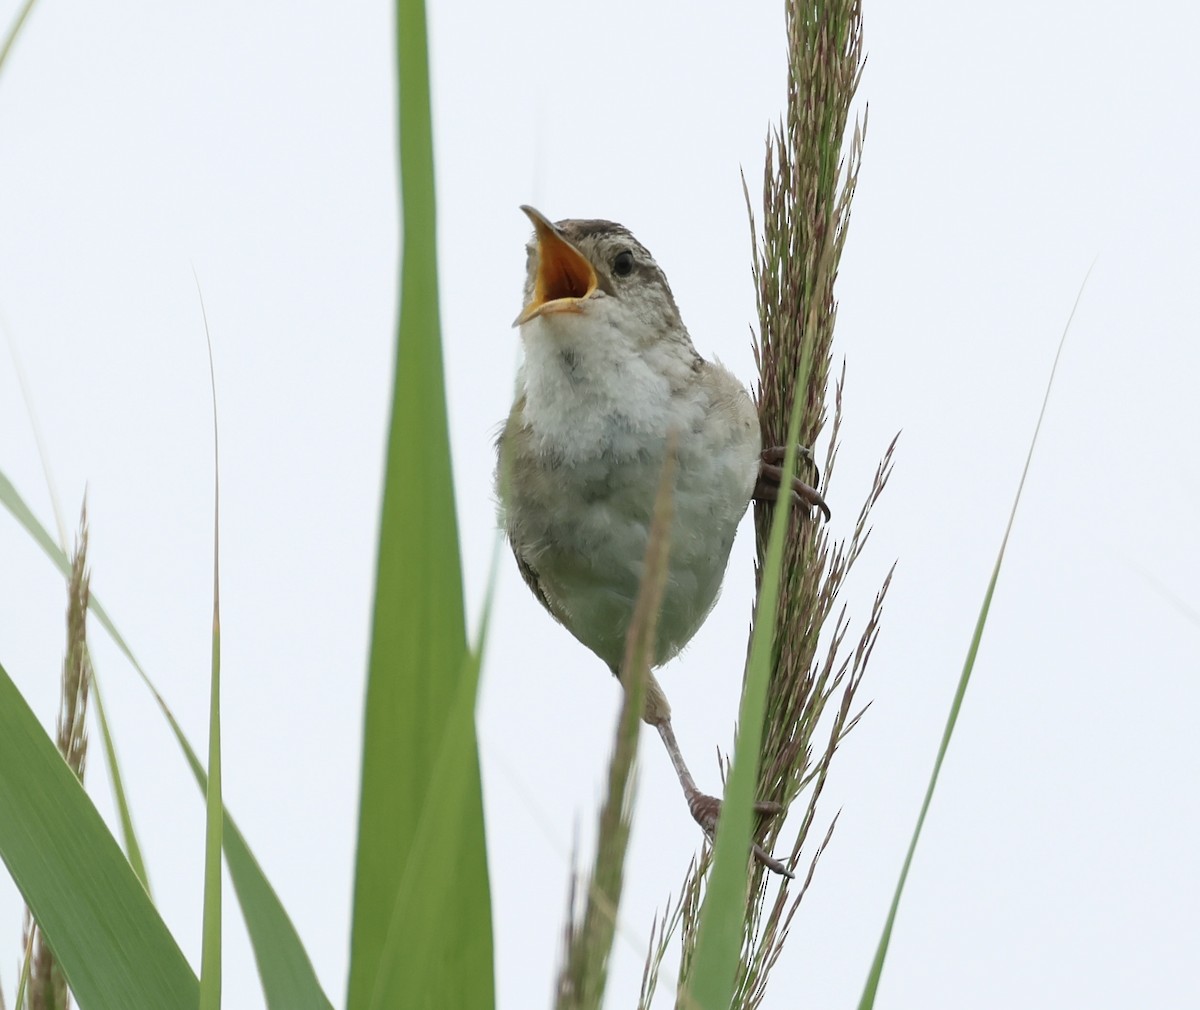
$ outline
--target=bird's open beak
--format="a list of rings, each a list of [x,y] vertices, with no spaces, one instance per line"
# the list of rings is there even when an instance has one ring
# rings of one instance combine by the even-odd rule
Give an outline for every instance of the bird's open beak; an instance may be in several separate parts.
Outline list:
[[[566,240],[552,223],[534,208],[524,205],[520,208],[530,219],[534,226],[538,245],[538,258],[533,297],[514,322],[513,326],[519,326],[540,315],[553,312],[579,312],[583,301],[597,290],[598,282],[595,270],[586,258]]]

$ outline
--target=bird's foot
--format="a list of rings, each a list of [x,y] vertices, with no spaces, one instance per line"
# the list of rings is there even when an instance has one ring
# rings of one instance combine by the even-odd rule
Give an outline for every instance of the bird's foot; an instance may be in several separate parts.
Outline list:
[[[716,826],[722,804],[719,798],[696,791],[687,796],[690,813],[711,841],[715,837]],[[758,862],[769,869],[790,879],[794,879],[794,874],[781,862],[768,853],[755,842],[752,846],[753,854]],[[778,803],[767,801],[761,801],[754,804],[754,812],[764,818],[776,816],[783,813],[784,808]]]
[[[761,452],[760,473],[752,496],[757,502],[778,502],[783,479],[782,464],[786,455],[786,446],[775,446]],[[808,508],[815,507],[820,508],[827,522],[831,517],[830,510],[820,494],[811,486],[793,475],[791,483],[791,492],[797,502]],[[811,464],[816,475],[816,483],[820,481],[819,473],[813,461],[811,450],[800,445],[797,450],[798,457]]]

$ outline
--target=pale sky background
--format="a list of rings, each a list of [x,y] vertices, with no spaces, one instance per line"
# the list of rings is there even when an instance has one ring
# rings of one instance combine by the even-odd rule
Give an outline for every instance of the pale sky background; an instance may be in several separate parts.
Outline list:
[[[845,437],[830,499],[835,534],[847,535],[883,447],[902,428],[894,476],[846,599],[857,622],[892,560],[900,561],[862,697],[874,703],[835,761],[819,825],[843,815],[774,977],[766,1006],[852,1007],[862,988],[1023,462],[1056,343],[1087,267],[1096,260],[1064,358],[976,670],[900,914],[879,1002],[881,1008],[1200,1006],[1200,747],[1200,590],[1198,343],[1199,15],[1190,3],[1023,2],[1001,5],[867,2],[866,157],[841,277],[836,357],[848,361]],[[93,586],[199,747],[206,727],[211,593],[211,441],[208,371],[192,266],[203,286],[214,343],[222,441],[223,703],[226,800],[293,917],[333,1002],[344,1001],[362,697],[396,293],[396,220],[391,10],[383,3],[74,4],[41,0],[0,79],[0,315],[26,374],[69,527],[88,488]],[[554,218],[603,216],[628,224],[666,270],[697,347],[751,379],[749,240],[738,169],[757,193],[765,131],[783,104],[782,4],[447,2],[430,10],[446,371],[467,595],[476,616],[494,537],[491,437],[510,400],[529,201]],[[589,847],[620,692],[602,665],[544,615],[505,556],[478,715],[489,834],[499,1007],[549,1006],[575,829]],[[160,909],[193,964],[199,963],[203,806],[161,716],[99,627],[92,639]],[[749,523],[736,544],[723,599],[692,647],[662,674],[682,743],[703,786],[717,788],[716,746],[730,746],[751,592]],[[701,842],[658,741],[645,735],[635,830],[608,1007],[634,1006],[649,923]],[[60,576],[11,519],[0,515],[0,659],[49,725],[55,711],[65,596]],[[52,509],[8,351],[0,352],[0,466],[49,526]],[[249,947],[231,897],[226,920],[226,1007],[262,1006]],[[8,878],[0,879],[0,986],[12,1000],[21,906]],[[88,781],[106,817],[112,808],[98,751]]]

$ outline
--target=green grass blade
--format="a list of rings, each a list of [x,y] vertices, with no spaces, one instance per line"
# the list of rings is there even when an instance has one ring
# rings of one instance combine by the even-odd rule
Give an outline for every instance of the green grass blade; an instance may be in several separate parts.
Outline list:
[[[398,338],[379,543],[371,653],[366,698],[361,795],[347,1008],[418,1006],[490,1007],[494,1003],[490,906],[474,712],[475,675],[467,649],[445,401],[437,294],[435,206],[425,10],[421,0],[399,0],[397,7],[398,111],[403,236]],[[421,951],[419,964],[409,955]]]
[[[737,739],[715,838],[713,866],[701,910],[692,970],[681,1005],[715,1010],[726,1010],[731,1004],[741,949],[748,881],[747,869],[752,833],[752,823],[767,687],[770,675],[783,567],[783,554],[792,505],[791,495],[783,494],[775,506],[759,597],[757,602],[751,646],[739,712]],[[796,467],[796,451],[803,398],[797,397],[792,409],[781,486],[788,488]],[[805,342],[796,388],[806,389],[811,365],[811,342]]]
[[[0,501],[51,559],[64,577],[69,577],[71,568],[69,559],[64,551],[58,546],[45,528],[34,515],[16,489],[4,474],[0,471]],[[96,608],[94,601],[89,609],[94,612]]]
[[[1092,268],[1090,266],[1078,292],[1062,334],[1047,382],[1044,397],[1014,500],[957,686],[931,774],[881,936],[858,1007],[862,1010],[873,1008],[901,897],[925,820],[971,676],[1003,560],[1044,418],[1065,342]]]
[[[453,838],[449,843],[435,836],[441,818],[423,811],[419,817],[413,849],[394,904],[371,1006],[391,1010],[382,1000],[388,991],[400,991],[404,978],[423,979],[421,991],[429,1006],[449,1005],[444,1000],[458,998],[458,983],[447,987],[444,994],[437,990],[438,972],[430,970],[428,958],[437,954],[436,944],[428,944],[424,935],[413,936],[405,930],[403,917],[412,904],[430,900],[415,893],[416,889],[445,879],[456,871],[461,855]],[[475,642],[465,661],[466,665],[448,717],[449,724],[456,728],[443,735],[443,746],[436,759],[429,791],[430,804],[471,803],[472,779],[477,779],[479,773],[462,750],[447,746],[473,728],[474,707],[484,647],[488,634],[503,538],[498,535],[494,544],[480,620]],[[423,882],[418,875],[426,874]]]
[[[0,47],[0,72],[2,72],[10,52],[28,17],[33,7],[35,0],[25,0],[17,14],[11,27]]]
[[[226,814],[223,840],[225,857],[252,944],[267,1006],[271,1010],[333,1010],[331,1002],[323,991],[309,958],[292,923],[279,899],[232,819]]]
[[[82,1010],[157,1010],[197,1006],[198,982],[110,832],[6,672],[0,666],[0,855],[49,941]]]
[[[26,993],[30,980],[33,952],[36,930],[31,928],[27,933],[23,948],[21,966],[14,1004],[15,1010],[23,1010],[26,1006]]]
[[[470,949],[456,944],[456,933],[469,937],[477,923],[457,919],[477,914],[476,906],[452,885],[472,858],[472,840],[467,833],[447,829],[447,825],[469,823],[479,800],[477,762],[473,753],[459,744],[466,735],[474,733],[474,712],[480,657],[467,652],[437,751],[433,756],[424,805],[414,819],[413,832],[391,908],[371,993],[362,1005],[373,1010],[390,1010],[394,1007],[491,1007],[491,960],[479,966],[481,978],[472,978],[475,968],[469,961]]]
[[[370,1006],[379,1010],[390,1010],[388,993],[406,992],[421,1005],[435,1007],[459,1005],[453,1001],[463,998],[459,981],[444,978],[429,958],[438,956],[438,947],[442,941],[405,927],[405,916],[412,907],[436,902],[442,883],[457,871],[462,855],[457,838],[443,839],[436,836],[443,819],[436,807],[468,804],[463,816],[468,816],[478,770],[468,753],[454,744],[468,732],[474,733],[474,710],[484,645],[487,639],[503,538],[496,536],[481,615],[474,645],[466,658],[462,677],[448,716],[448,728],[433,767],[427,808],[418,815],[413,847],[396,896]],[[412,988],[404,985],[405,979],[417,982]],[[468,1006],[489,1005],[479,1001]],[[487,995],[492,991],[489,979]]]
[[[267,1006],[271,1010],[332,1010],[332,1004],[323,991],[297,932],[277,895],[231,816],[225,812],[223,842],[225,858],[252,945]],[[167,717],[202,792],[206,790],[207,781],[203,766],[175,723],[172,715],[167,711]]]
[[[202,962],[200,982],[200,1010],[219,1010],[221,1003],[222,966],[221,948],[222,928],[222,844],[224,820],[222,789],[220,701],[220,674],[219,533],[220,527],[219,446],[215,376],[211,341],[202,295],[200,301],[208,350],[213,413],[214,489],[213,596],[210,691],[208,770],[207,782],[202,941]]]
[[[92,686],[96,713],[104,745],[104,753],[115,805],[120,819],[123,843],[131,865],[148,892],[152,893],[144,860],[134,827],[119,761],[102,698],[99,681],[94,675],[94,664]],[[51,474],[48,456],[34,409],[32,397],[15,348],[9,339],[9,350],[18,384],[25,403],[47,487],[54,512],[59,535],[57,543],[64,553],[60,569],[65,563],[64,574],[70,579],[70,567],[66,560],[66,533]],[[0,478],[0,496],[9,504],[9,498],[18,498],[13,488]],[[20,504],[25,513],[25,527],[31,532],[32,514]],[[6,339],[10,335],[5,328]]]
[[[108,721],[98,680],[93,676],[92,689],[96,715],[100,727],[104,750],[114,801],[120,823],[124,849],[134,872],[149,894],[153,895],[150,885],[148,872],[136,834],[115,746]]]
[[[254,951],[267,1005],[272,1010],[328,1010],[332,1005],[321,988],[304,947],[284,907],[227,811],[224,835],[225,857]],[[199,760],[170,709],[95,594],[90,596],[89,611],[104,627],[150,691],[167,722],[203,794],[207,789],[207,776]],[[69,559],[37,519],[6,476],[0,472],[0,500],[64,575],[70,574]]]

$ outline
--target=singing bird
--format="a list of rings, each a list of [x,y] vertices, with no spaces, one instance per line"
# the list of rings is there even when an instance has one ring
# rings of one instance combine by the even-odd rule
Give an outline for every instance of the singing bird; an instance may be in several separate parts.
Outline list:
[[[706,360],[696,352],[664,274],[645,247],[622,225],[604,220],[550,220],[530,206],[521,207],[535,227],[528,251],[524,306],[516,320],[524,350],[514,404],[497,442],[496,486],[502,524],[521,573],[537,600],[620,679],[626,637],[640,585],[653,508],[670,434],[675,433],[678,461],[666,581],[651,664],[657,668],[676,656],[698,630],[717,599],[737,527],[751,500],[777,501],[781,479],[782,446],[763,450],[759,419],[751,394],[724,365]],[[692,816],[712,838],[721,801],[698,790],[675,738],[667,698],[653,673],[647,682],[643,720],[657,729],[676,771]],[[794,478],[791,491],[807,509],[829,510],[813,488]],[[756,856],[775,871],[789,873],[783,865],[756,847]],[[779,807],[760,803],[760,813],[775,813]]]

